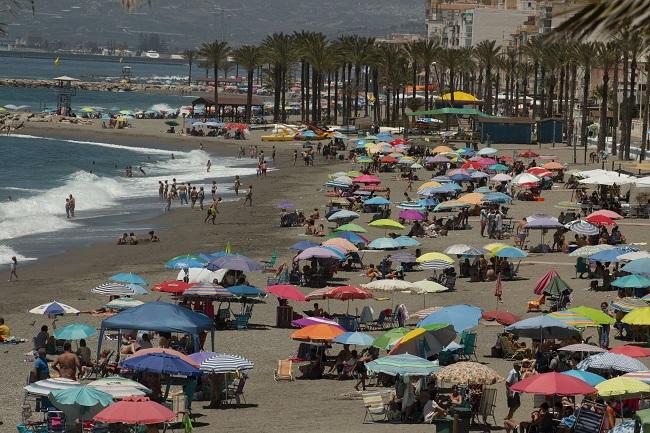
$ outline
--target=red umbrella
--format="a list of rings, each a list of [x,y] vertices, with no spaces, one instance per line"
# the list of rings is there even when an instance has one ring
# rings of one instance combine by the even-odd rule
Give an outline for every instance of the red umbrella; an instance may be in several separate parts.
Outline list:
[[[501,161],[507,162],[514,161],[514,158],[510,156],[506,155],[498,157],[498,160]]]
[[[517,155],[520,157],[527,158],[532,158],[537,157],[540,155],[534,151],[528,150],[527,151],[521,152]]]
[[[604,216],[613,220],[625,218],[621,215],[613,211],[604,209],[603,210],[599,210],[594,212],[587,216],[588,218],[594,216]]]
[[[404,139],[402,138],[398,138],[390,142],[389,143],[389,144],[394,145],[402,145],[407,143],[408,142]]]
[[[582,380],[574,377],[559,373],[551,372],[530,376],[518,382],[509,388],[516,392],[543,395],[552,395],[569,396],[590,394],[598,392],[595,388]]]
[[[634,358],[639,358],[646,357],[650,356],[650,350],[645,348],[633,345],[622,345],[609,350],[609,352],[619,354],[625,355]]]
[[[372,294],[360,288],[353,286],[339,286],[329,290],[324,293],[324,298],[329,299],[345,300],[349,300],[360,299],[360,300],[373,298]]]
[[[194,283],[186,283],[182,281],[170,280],[171,281],[166,281],[159,284],[153,287],[152,290],[162,292],[175,294],[180,295],[186,290],[194,285]]]
[[[288,284],[278,284],[267,287],[266,291],[275,295],[280,298],[296,301],[304,302],[306,299],[305,295],[295,286]]]
[[[398,163],[399,161],[397,158],[389,156],[384,156],[386,157],[382,157],[380,160],[381,163]]]
[[[362,175],[357,177],[353,179],[353,183],[373,184],[377,184],[381,183],[381,179],[376,176],[367,174],[366,175]]]
[[[471,169],[480,170],[482,169],[482,165],[479,162],[475,161],[466,161],[462,166],[463,169]]]
[[[595,216],[590,216],[585,219],[588,222],[595,225],[617,225],[615,221],[612,219],[602,215],[593,215]]]
[[[538,280],[534,288],[534,293],[538,295],[541,295],[546,287],[552,280],[555,277],[560,275],[554,270],[550,270],[543,276]]]
[[[382,186],[372,184],[368,184],[361,187],[360,190],[367,191],[382,191],[386,188],[380,187]]]
[[[175,418],[176,414],[166,407],[149,399],[148,397],[128,397],[107,407],[97,414],[93,419],[97,421],[107,423],[122,423],[130,425],[139,425],[156,424],[170,421]]]
[[[546,177],[553,177],[553,173],[551,172],[547,169],[543,167],[533,167],[526,170],[527,172],[536,176],[539,178]]]
[[[489,321],[495,321],[503,325],[507,326],[512,324],[521,320],[520,316],[517,316],[512,313],[505,311],[494,310],[492,311],[487,311],[482,313],[482,319]]]

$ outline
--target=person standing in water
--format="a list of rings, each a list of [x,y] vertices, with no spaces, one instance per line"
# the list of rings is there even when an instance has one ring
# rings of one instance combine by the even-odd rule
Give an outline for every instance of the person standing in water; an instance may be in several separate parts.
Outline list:
[[[239,189],[241,185],[240,176],[236,174],[235,179],[234,186],[234,190],[237,197],[239,194]]]
[[[15,256],[14,255],[11,259],[10,264],[10,273],[9,282],[11,282],[14,278],[18,281],[17,268],[17,260]]]
[[[69,199],[70,216],[74,218],[75,216],[75,199],[72,194],[70,194]]]
[[[207,172],[210,172],[211,166],[212,164],[210,160],[208,160],[206,165],[207,169]]]
[[[201,151],[205,150],[204,149],[203,143],[200,143],[200,147],[199,145]]]
[[[65,201],[65,205],[66,217],[69,218],[70,218],[70,207],[69,198],[66,198]]]
[[[218,189],[216,181],[212,181],[211,193],[213,202],[214,201],[216,201],[217,197],[217,189]]]
[[[165,190],[165,186],[162,181],[159,181],[159,189],[158,194],[159,192],[159,197],[162,201],[163,200],[165,196],[164,194]]]

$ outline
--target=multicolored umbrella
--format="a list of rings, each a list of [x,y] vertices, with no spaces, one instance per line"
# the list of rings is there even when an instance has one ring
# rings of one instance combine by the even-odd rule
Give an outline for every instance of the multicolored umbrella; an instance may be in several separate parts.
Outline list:
[[[590,245],[579,248],[570,253],[569,252],[569,256],[574,257],[581,257],[585,258],[590,256],[601,251],[617,248],[615,246],[606,244],[600,244],[598,245]]]
[[[393,376],[397,375],[406,376],[426,376],[436,372],[440,368],[432,362],[416,356],[408,354],[401,354],[397,355],[391,355],[379,358],[366,364],[367,369],[372,373],[383,373]]]
[[[570,326],[578,328],[601,326],[589,318],[587,318],[582,316],[576,312],[565,310],[549,313],[549,316],[557,319]]]
[[[372,344],[374,348],[375,347],[380,349],[387,350],[400,338],[410,332],[410,329],[402,327],[397,327],[399,328],[394,328],[386,332],[380,336],[375,339]]]
[[[419,327],[409,332],[398,339],[388,346],[390,350],[391,355],[408,353],[417,355],[426,358],[438,353],[446,346],[453,341],[457,334],[452,325],[444,323],[438,323],[436,324],[430,324]]]
[[[293,320],[291,323],[292,326],[298,328],[303,328],[309,326],[315,325],[322,324],[330,325],[344,330],[344,328],[336,322],[332,320],[321,317],[311,317],[307,316],[302,318]]]
[[[227,297],[231,296],[231,292],[227,289],[217,284],[209,283],[194,283],[193,285],[183,292],[183,296],[188,297],[201,297],[212,298]]]
[[[434,374],[438,381],[448,383],[454,385],[490,385],[504,381],[505,379],[492,369],[480,363],[474,362],[458,362],[444,367]]]
[[[646,371],[641,371],[625,373],[622,377],[628,377],[636,379],[643,382],[647,384],[650,384],[650,370]]]
[[[612,301],[611,304],[612,309],[624,312],[630,312],[636,309],[648,307],[648,303],[643,300],[639,298],[633,297],[626,297],[624,298],[619,298]]]
[[[146,397],[128,397],[104,409],[95,415],[94,420],[106,423],[122,423],[128,425],[143,425],[156,424],[170,421],[176,417],[176,414],[165,406],[153,401]]]
[[[615,323],[615,319],[610,316],[602,311],[594,308],[581,306],[568,309],[568,311],[574,312],[581,316],[589,319],[600,325],[612,325]]]
[[[637,372],[647,370],[647,367],[641,362],[636,359],[623,355],[607,352],[606,352],[588,356],[577,365],[577,369],[582,370],[594,369],[599,370],[608,370],[610,369],[622,372]]]
[[[551,396],[550,395],[570,396],[590,394],[597,392],[595,388],[582,380],[575,377],[553,372],[530,376],[518,382],[510,387],[512,391],[517,392]]]
[[[49,303],[43,304],[29,310],[30,313],[35,314],[48,315],[52,316],[56,315],[73,314],[79,314],[80,311],[66,304],[61,303],[54,301]]]
[[[327,240],[322,243],[323,246],[332,246],[340,248],[348,252],[357,252],[358,248],[351,242],[343,238],[332,238]]]

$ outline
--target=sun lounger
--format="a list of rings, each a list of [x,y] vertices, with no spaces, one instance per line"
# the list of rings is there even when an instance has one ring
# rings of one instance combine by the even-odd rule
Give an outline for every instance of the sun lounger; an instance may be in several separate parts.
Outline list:
[[[378,417],[382,421],[387,420],[387,404],[384,398],[380,392],[363,392],[362,397],[363,403],[366,410],[364,418],[364,424],[369,416],[372,422],[376,422]]]
[[[537,312],[541,311],[541,307],[545,302],[545,296],[543,293],[538,299],[531,301],[528,302],[527,306],[528,310],[526,311],[530,312],[534,312],[533,311]]]
[[[527,354],[527,349],[523,348],[515,348],[510,340],[506,336],[502,335],[499,338],[502,351],[505,359],[516,360],[514,359],[520,360],[525,358]]]
[[[281,380],[286,380],[293,381],[294,377],[292,371],[293,362],[289,358],[284,360],[278,360],[278,365],[276,370],[274,373],[274,380],[278,381]]]

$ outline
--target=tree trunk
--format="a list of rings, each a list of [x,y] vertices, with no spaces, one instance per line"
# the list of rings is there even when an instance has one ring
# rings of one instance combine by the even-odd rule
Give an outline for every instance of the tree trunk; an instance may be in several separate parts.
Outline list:
[[[549,77],[548,84],[548,93],[547,98],[548,96],[546,116],[548,118],[552,118],[554,113],[554,96],[556,80],[555,73],[554,71]]]
[[[311,66],[307,61],[305,64],[304,80],[305,92],[305,98],[304,102],[305,108],[304,120],[309,122],[311,115],[311,111],[312,107],[311,100],[311,79],[310,72]]]
[[[425,69],[425,88],[424,92],[425,98],[424,104],[425,110],[429,110],[430,108],[429,94],[430,70],[430,66],[426,64]]]
[[[355,75],[354,98],[354,109],[355,117],[358,117],[359,99],[360,78],[361,70],[361,66],[359,65],[355,65]]]
[[[381,106],[379,98],[379,89],[378,76],[379,76],[377,68],[372,68],[373,78],[372,80],[373,84],[374,111],[375,121],[377,128],[381,122]]]
[[[287,81],[286,76],[286,69],[285,67],[281,67],[281,118],[283,123],[286,123],[286,82]]]
[[[522,97],[522,111],[523,115],[528,116],[529,114],[527,98],[528,96],[528,65],[527,62],[524,66],[524,71],[522,79],[523,94]]]
[[[589,64],[584,71],[583,92],[581,108],[581,145],[584,150],[584,156],[583,163],[586,164],[587,156],[587,123],[588,109],[587,105],[589,93],[590,79],[590,71],[591,67]]]
[[[342,81],[341,98],[342,103],[341,110],[341,114],[343,122],[341,123],[346,126],[348,123],[346,119],[347,116],[346,111],[346,98],[347,92],[346,69],[346,64],[344,63],[341,70],[341,83]]]
[[[328,72],[327,79],[327,86],[328,84],[327,93],[327,106],[326,113],[327,123],[330,124],[331,122],[331,90],[332,76],[331,72]]]
[[[520,78],[518,73],[516,73],[515,78],[514,99],[514,115],[515,117],[519,117],[519,107],[520,85]]]
[[[280,120],[281,90],[281,67],[275,64],[273,73],[274,79],[274,112],[273,117],[274,123],[278,123]]]
[[[192,70],[192,63],[193,63],[192,59],[189,59],[189,65],[188,82],[188,86],[191,86]]]
[[[319,82],[319,72],[312,66],[312,114],[311,116],[312,122],[316,122],[319,118],[320,95]]]
[[[412,66],[412,98],[415,99],[416,97],[417,76],[417,63],[414,62]]]
[[[493,114],[498,115],[498,103],[499,99],[498,98],[500,87],[500,74],[497,72],[495,75],[494,97],[494,101]]]
[[[214,108],[215,118],[218,117],[218,106],[219,108],[218,99],[218,64],[215,63],[213,67],[214,79],[214,101],[215,103]]]
[[[368,102],[369,86],[369,66],[366,65],[364,68],[364,98],[365,102],[364,107],[364,113],[365,117],[369,117],[369,106]]]
[[[538,113],[540,117],[544,115],[546,111],[546,68],[542,64],[540,74],[540,85],[539,87],[541,92],[540,99],[541,104]]]
[[[486,109],[487,114],[493,114],[492,107],[492,80],[491,65],[488,63],[486,66],[485,80],[484,91],[484,105]]]
[[[301,107],[301,121],[306,121],[306,109],[305,78],[305,60],[301,59],[300,82]]]
[[[618,155],[620,161],[625,158],[625,151],[627,147],[626,136],[627,113],[628,109],[628,94],[629,72],[629,52],[625,46],[623,60],[623,99],[621,106],[621,120],[620,125],[621,148]]]
[[[247,99],[245,113],[246,122],[250,124],[251,116],[251,110],[252,104],[253,90],[254,70],[248,70],[247,73]]]
[[[648,85],[648,78],[650,75],[648,72],[648,67],[646,66],[646,84],[644,94],[643,101],[642,106],[643,104],[642,136],[641,147],[639,160],[644,162],[647,146],[648,120],[648,115],[650,99],[650,89]],[[648,60],[646,57],[646,64],[648,66]]]
[[[563,66],[561,69],[560,74],[560,78],[558,94],[558,114],[563,114],[564,112],[564,92],[566,76],[566,68]]]
[[[619,113],[618,93],[619,89],[619,77],[620,59],[618,55],[617,55],[613,70],[614,72],[612,83],[613,92],[612,103],[612,123],[611,127],[612,133],[612,145],[611,152],[613,156],[616,156],[618,151],[617,145],[618,137]]]
[[[338,99],[339,101],[338,94],[338,88],[339,72],[338,68],[337,68],[334,74],[334,105],[333,109],[334,119],[333,119],[335,124],[338,124]]]
[[[603,67],[603,95],[600,108],[600,124],[598,136],[598,150],[601,151],[605,150],[606,145],[607,127],[607,109],[609,82],[609,65],[605,64]]]
[[[570,76],[569,109],[568,117],[567,134],[567,144],[573,146],[573,163],[575,164],[577,161],[576,146],[574,140],[574,111],[576,95],[577,75],[577,63],[574,61],[572,61],[570,67]]]
[[[631,139],[632,123],[632,118],[634,114],[636,105],[635,97],[636,83],[637,59],[637,52],[635,47],[632,52],[632,59],[630,69],[630,93],[628,99],[628,107],[626,111],[627,122],[626,127],[626,136],[625,159],[630,160]]]
[[[385,88],[386,102],[386,114],[385,118],[386,120],[386,124],[389,125],[391,124],[391,92],[389,88]]]
[[[538,81],[539,65],[537,59],[534,63],[534,73],[533,94],[533,98],[532,115],[533,119],[535,119],[537,115],[537,113]]]

